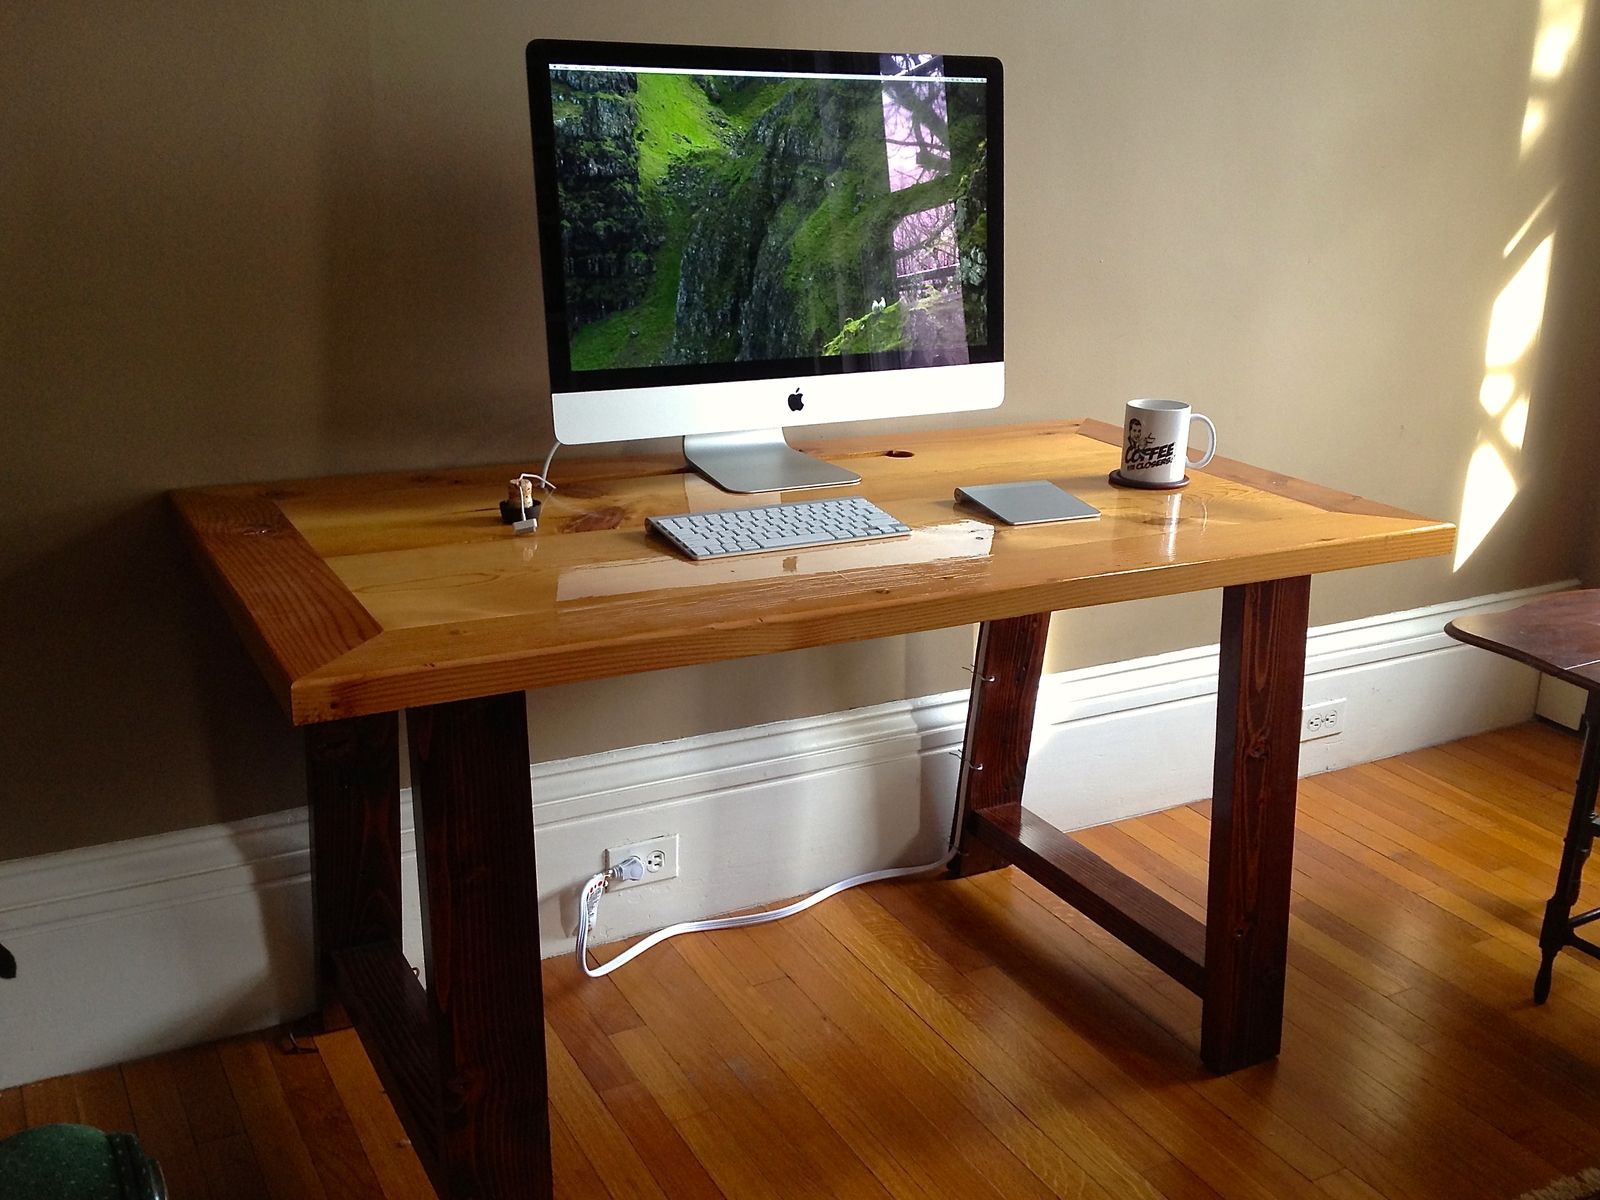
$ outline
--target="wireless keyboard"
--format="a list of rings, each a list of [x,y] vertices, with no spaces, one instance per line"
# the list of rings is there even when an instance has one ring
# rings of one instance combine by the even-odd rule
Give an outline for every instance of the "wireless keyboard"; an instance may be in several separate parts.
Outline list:
[[[843,497],[830,499],[647,518],[647,526],[690,557],[697,560],[846,542],[908,536],[910,528],[863,498]]]

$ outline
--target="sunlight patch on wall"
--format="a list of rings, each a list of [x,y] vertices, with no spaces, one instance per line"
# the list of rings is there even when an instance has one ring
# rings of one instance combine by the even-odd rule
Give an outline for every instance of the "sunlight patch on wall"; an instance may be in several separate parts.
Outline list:
[[[1584,0],[1541,0],[1539,25],[1535,40],[1531,72],[1532,78],[1550,81],[1555,80],[1564,74],[1576,45],[1583,21],[1585,4]]]
[[[1526,107],[1521,134],[1521,148],[1524,155],[1528,153],[1545,130],[1548,118],[1546,101],[1539,98],[1530,98]]]
[[[1535,85],[1527,102],[1521,134],[1521,154],[1525,159],[1551,124],[1550,103],[1539,91],[1540,86],[1549,87],[1565,75],[1581,31],[1587,0],[1541,0],[1530,70],[1530,81]]]
[[[1507,242],[1503,251],[1503,257],[1510,258],[1515,250],[1520,246],[1524,238],[1555,197],[1557,189],[1551,189],[1540,202],[1511,239]]]
[[[1481,386],[1479,399],[1481,407],[1491,417],[1497,416],[1506,408],[1515,390],[1516,380],[1512,374],[1500,372],[1491,372],[1485,376]]]
[[[1535,339],[1542,323],[1551,259],[1553,234],[1544,238],[1502,290],[1494,303],[1486,346],[1485,363],[1490,368],[1513,366],[1520,361]]]
[[[1458,530],[1454,569],[1458,571],[1483,542],[1517,494],[1517,483],[1499,452],[1489,443],[1481,441],[1470,462],[1464,488]]]
[[[1527,396],[1518,398],[1502,419],[1499,426],[1502,437],[1509,446],[1518,449],[1522,447],[1526,429],[1529,401]]]

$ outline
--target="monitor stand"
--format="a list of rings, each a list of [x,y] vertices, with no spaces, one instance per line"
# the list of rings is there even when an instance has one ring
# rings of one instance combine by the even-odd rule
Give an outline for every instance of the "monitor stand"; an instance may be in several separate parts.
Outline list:
[[[717,486],[729,492],[742,494],[849,485],[861,482],[859,475],[796,450],[788,445],[780,428],[712,434],[686,435],[683,441],[683,453],[690,465]]]

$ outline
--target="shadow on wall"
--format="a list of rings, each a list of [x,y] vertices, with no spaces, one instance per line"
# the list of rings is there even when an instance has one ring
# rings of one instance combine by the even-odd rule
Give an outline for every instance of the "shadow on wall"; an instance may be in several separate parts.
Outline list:
[[[148,811],[166,795],[190,802],[178,810],[188,815],[194,795],[225,797],[232,813],[272,812],[299,804],[299,736],[290,727],[193,567],[164,498],[150,498],[83,519],[73,533],[53,539],[40,554],[13,565],[0,590],[0,626],[9,632],[5,687],[0,689],[0,725],[8,736],[7,770],[29,820],[10,823],[0,849],[0,860],[142,835],[174,824],[164,813]],[[172,739],[174,727],[205,728],[204,739]],[[20,545],[24,531],[12,530],[6,540]]]
[[[325,458],[320,470],[339,473],[531,459],[546,449],[551,432],[531,164],[519,54],[474,81],[472,121],[442,114],[401,83],[446,86],[433,80],[404,80],[405,62],[388,62],[370,77],[347,71],[332,81],[324,101],[324,128],[334,132],[321,143],[322,228],[320,441]],[[359,40],[343,49],[349,62],[368,56],[364,32],[352,24],[341,33]],[[384,106],[383,120],[374,120],[374,105]]]

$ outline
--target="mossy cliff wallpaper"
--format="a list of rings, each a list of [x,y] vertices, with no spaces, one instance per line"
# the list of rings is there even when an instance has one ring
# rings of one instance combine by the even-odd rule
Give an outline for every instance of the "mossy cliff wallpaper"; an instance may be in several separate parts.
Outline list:
[[[551,69],[551,87],[571,362],[574,371],[891,352],[908,366],[966,362],[969,347],[987,344],[987,151],[984,83],[943,79],[934,62],[907,59],[901,78],[779,77],[755,74],[690,74],[586,67]]]

